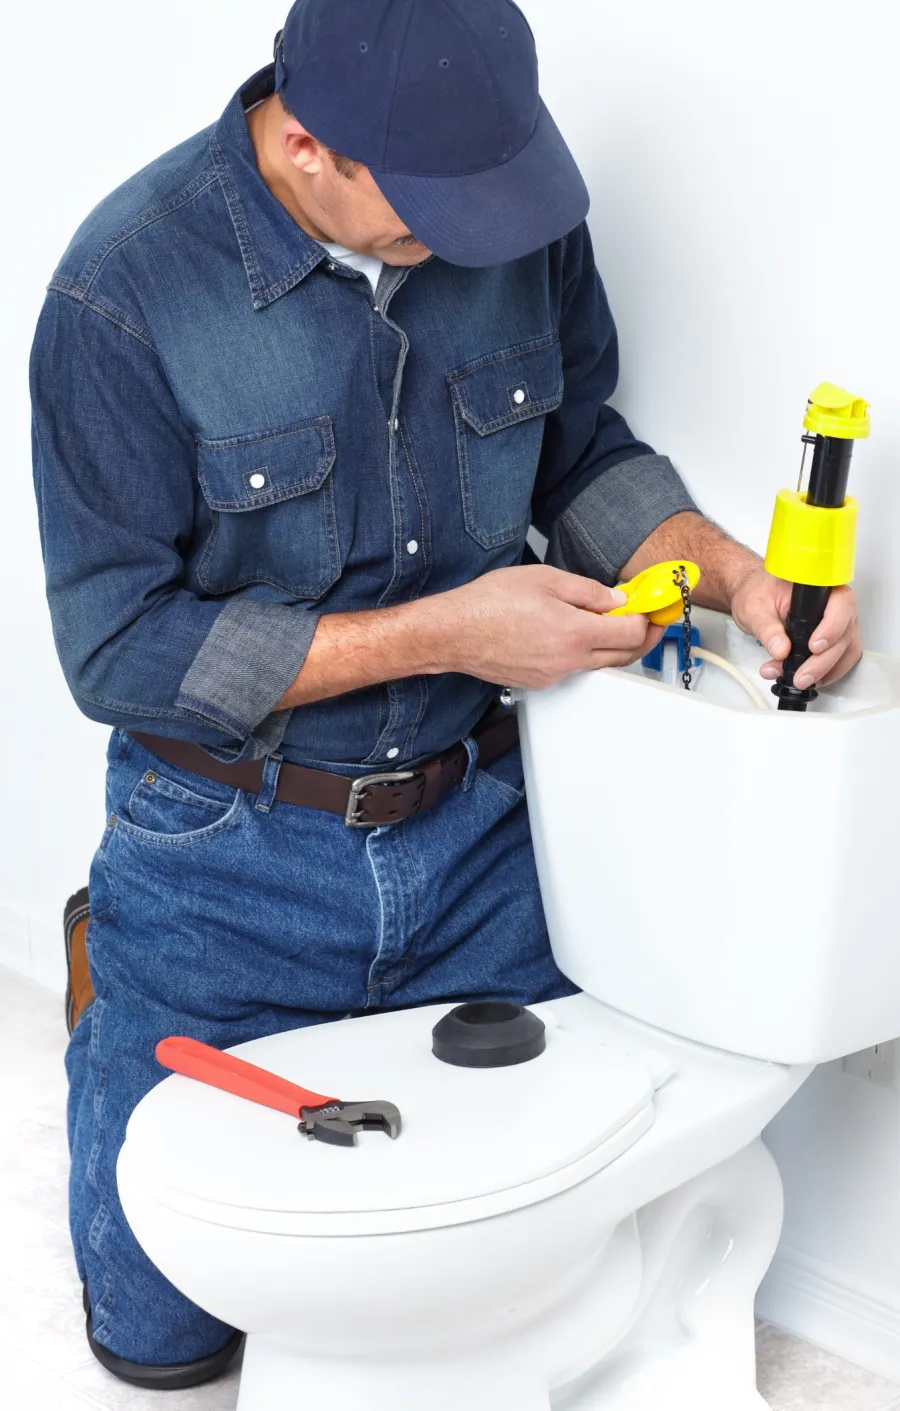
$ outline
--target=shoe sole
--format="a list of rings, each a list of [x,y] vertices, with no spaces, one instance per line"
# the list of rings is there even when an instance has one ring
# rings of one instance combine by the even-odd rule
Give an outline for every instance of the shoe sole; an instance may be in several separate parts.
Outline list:
[[[207,1357],[189,1363],[157,1367],[140,1364],[117,1357],[94,1338],[92,1315],[85,1285],[83,1289],[83,1303],[86,1314],[86,1333],[89,1346],[94,1356],[107,1371],[123,1382],[143,1389],[163,1391],[187,1389],[202,1385],[219,1376],[227,1367],[240,1347],[244,1334],[236,1331],[223,1348]]]

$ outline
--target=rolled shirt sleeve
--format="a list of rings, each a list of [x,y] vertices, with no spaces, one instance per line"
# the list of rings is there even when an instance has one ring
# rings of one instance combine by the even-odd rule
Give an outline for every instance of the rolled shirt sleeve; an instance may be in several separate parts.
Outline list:
[[[655,528],[674,515],[697,507],[670,460],[636,438],[623,417],[608,404],[618,381],[618,342],[615,326],[595,261],[586,224],[568,236],[564,259],[564,285],[560,329],[565,394],[559,409],[548,416],[532,508],[534,525],[548,540],[546,563],[614,584],[622,568]]]
[[[552,527],[545,562],[614,585],[619,579],[621,569],[655,529],[675,514],[697,508],[668,458],[660,455],[639,455],[616,464],[597,477],[556,520]]]
[[[48,597],[56,646],[67,683],[80,709],[90,718],[110,725],[193,739],[227,759],[257,758],[279,747],[290,713],[273,709],[302,668],[320,617],[314,606],[290,601],[264,585],[221,597],[203,597],[185,588],[185,557],[193,541],[196,449],[150,341],[109,308],[51,289],[40,318],[32,351],[33,465]]]

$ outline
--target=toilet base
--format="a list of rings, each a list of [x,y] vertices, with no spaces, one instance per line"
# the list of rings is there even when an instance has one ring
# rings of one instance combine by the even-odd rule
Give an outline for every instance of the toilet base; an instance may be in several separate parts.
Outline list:
[[[298,1355],[285,1345],[276,1345],[263,1338],[247,1338],[237,1411],[274,1411],[302,1405],[312,1411],[418,1411],[538,1411],[549,1411],[551,1404],[548,1391],[530,1383],[526,1375],[517,1375],[506,1367],[479,1360],[429,1361],[418,1364],[379,1363],[366,1359],[317,1360]]]
[[[719,1373],[702,1365],[705,1354],[694,1348],[688,1356],[664,1356],[635,1368],[617,1385],[551,1392],[506,1369],[457,1362],[416,1367],[388,1363],[356,1365],[354,1359],[332,1362],[299,1358],[288,1349],[252,1337],[247,1344],[237,1411],[277,1411],[301,1404],[313,1411],[461,1411],[573,1411],[731,1411],[767,1411],[768,1404],[752,1384],[723,1368]]]
[[[401,1361],[349,1355],[318,1359],[282,1340],[251,1334],[247,1340],[237,1411],[285,1411],[301,1404],[315,1411],[472,1411],[660,1411],[764,1411],[767,1404],[755,1387],[754,1297],[777,1246],[782,1216],[781,1182],[773,1160],[759,1139],[737,1156],[656,1201],[622,1222],[592,1276],[558,1306],[504,1341],[453,1349],[442,1354]],[[616,1307],[611,1292],[630,1288],[622,1273],[638,1261],[639,1277],[628,1308]]]

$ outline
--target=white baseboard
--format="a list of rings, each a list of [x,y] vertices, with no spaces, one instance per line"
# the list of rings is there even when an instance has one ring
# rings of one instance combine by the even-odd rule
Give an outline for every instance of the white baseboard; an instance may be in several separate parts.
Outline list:
[[[756,1316],[887,1379],[900,1383],[900,1299],[882,1288],[871,1285],[783,1243],[758,1294]]]
[[[0,965],[7,968],[60,995],[65,993],[66,978],[61,916],[58,926],[53,926],[47,919],[10,906],[0,905]]]

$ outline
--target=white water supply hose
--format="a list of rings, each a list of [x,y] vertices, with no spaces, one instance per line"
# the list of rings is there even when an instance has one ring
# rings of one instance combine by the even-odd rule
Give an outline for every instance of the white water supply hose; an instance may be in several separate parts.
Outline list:
[[[704,648],[692,648],[692,657],[718,667],[726,672],[741,686],[757,708],[767,711],[770,709],[761,693],[753,683],[735,666],[725,658]]]

